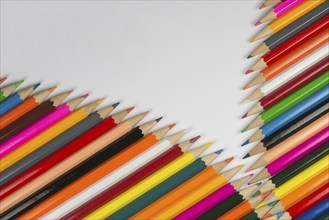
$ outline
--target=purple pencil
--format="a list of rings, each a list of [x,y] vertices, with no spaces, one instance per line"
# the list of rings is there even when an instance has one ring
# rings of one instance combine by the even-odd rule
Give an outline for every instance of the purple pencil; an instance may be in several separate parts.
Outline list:
[[[250,178],[250,175],[234,181],[230,183],[228,183],[205,198],[189,208],[174,218],[172,219],[176,220],[179,220],[194,219],[198,217],[207,211],[233,194]]]
[[[306,155],[315,150],[323,144],[329,140],[329,127],[326,127],[326,128],[322,130],[293,149],[270,164],[268,165],[257,175],[255,177],[251,182],[252,183],[256,182],[263,179],[273,176],[302,158]]]

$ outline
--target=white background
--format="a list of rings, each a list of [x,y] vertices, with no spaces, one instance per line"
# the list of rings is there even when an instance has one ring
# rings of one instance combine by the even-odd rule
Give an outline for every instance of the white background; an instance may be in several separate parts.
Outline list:
[[[122,103],[117,110],[121,110],[132,105],[136,107],[134,114],[147,110],[151,110],[148,120],[164,115],[163,120],[156,128],[175,122],[179,123],[172,132],[187,128],[192,128],[186,138],[199,134],[204,137],[197,144],[215,140],[215,144],[206,152],[210,152],[225,147],[225,152],[216,161],[235,155],[237,159],[229,167],[241,163],[248,165],[257,158],[241,161],[242,156],[252,148],[253,144],[243,148],[239,147],[254,131],[241,134],[240,130],[252,119],[239,119],[251,106],[241,104],[243,100],[251,91],[244,92],[240,89],[255,75],[246,76],[242,73],[255,61],[244,58],[258,45],[247,41],[260,30],[252,25],[265,11],[258,11],[259,1],[68,1],[1,1],[1,74],[10,76],[6,83],[25,78],[26,85],[41,81],[43,89],[55,84],[59,86],[55,94],[74,87],[75,91],[71,98],[90,91],[91,95],[86,103],[105,96],[108,98],[104,104],[108,104],[118,101]]]

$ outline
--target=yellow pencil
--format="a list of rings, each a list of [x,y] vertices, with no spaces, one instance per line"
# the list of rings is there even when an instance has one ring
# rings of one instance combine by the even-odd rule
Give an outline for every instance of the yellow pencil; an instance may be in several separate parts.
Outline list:
[[[301,17],[315,8],[327,0],[307,0],[291,10],[287,13],[285,14],[281,17],[273,21],[264,29],[260,32],[252,39],[251,38],[251,42],[267,37],[278,32],[287,26]]]
[[[294,177],[277,188],[273,190],[273,192],[268,196],[267,196],[265,200],[256,207],[259,208],[265,205],[278,200],[286,195],[299,187],[305,183],[327,169],[328,169],[329,159],[329,155],[328,155],[323,158]]]
[[[104,98],[97,101],[89,104],[75,111],[66,117],[49,128],[33,138],[9,154],[5,157],[1,159],[0,168],[0,172],[6,169],[30,153],[34,151],[43,146],[43,145],[74,125],[82,120],[88,116],[100,103],[104,101]]]
[[[84,218],[86,220],[103,219],[117,211],[148,191],[162,182],[179,171],[193,162],[209,145],[209,144],[202,146],[186,152],[181,156],[170,163],[153,174],[131,188],[93,212]]]

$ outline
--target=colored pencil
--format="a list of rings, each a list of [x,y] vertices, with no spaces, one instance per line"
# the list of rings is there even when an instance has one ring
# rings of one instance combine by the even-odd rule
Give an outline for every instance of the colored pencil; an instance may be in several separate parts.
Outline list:
[[[24,144],[28,143],[33,139],[52,126],[73,112],[76,107],[88,96],[85,95],[64,104],[60,106],[51,112],[41,119],[35,122],[29,126],[19,133],[12,137],[4,143],[0,145],[0,158],[7,156],[6,158],[11,157],[8,153],[14,153],[14,150],[22,149],[21,148]],[[7,159],[2,159],[2,163],[0,165],[0,172],[7,168],[14,163],[12,158],[11,160]]]
[[[20,80],[20,81],[10,84],[4,87],[0,88],[0,103],[2,102],[16,90],[24,81],[25,80]]]
[[[68,158],[99,137],[107,132],[111,131],[114,127],[118,125],[123,119],[133,108],[129,108],[113,115],[109,117],[102,122],[90,129],[74,140],[70,142],[57,151],[29,169],[1,187],[0,194],[0,199],[4,198],[30,182],[45,172],[58,164],[65,159]]]
[[[202,147],[194,150],[185,152],[184,154],[156,172],[142,181],[118,196],[84,218],[85,219],[96,219],[105,218],[110,215],[117,211],[137,198],[153,188],[165,180],[193,162],[207,147]]]
[[[268,109],[297,90],[304,86],[325,72],[329,70],[329,61],[328,57],[322,60],[316,64],[299,75],[292,79],[275,90],[268,94],[264,94],[261,89],[256,89],[252,95],[247,98],[248,102],[253,98],[261,98],[248,112],[246,116],[248,116]]]
[[[44,117],[52,111],[56,109],[62,102],[72,91],[68,91],[68,92],[63,93],[52,98],[42,103],[37,107],[16,120],[6,127],[2,129],[1,128],[0,137],[0,144],[4,143],[6,141],[23,130],[37,121]]]
[[[1,84],[5,81],[7,80],[5,79],[9,78],[7,76],[0,79],[0,84]]]
[[[6,98],[6,99],[1,102],[0,107],[1,105],[0,112],[0,116],[2,116],[15,107],[20,104],[40,85],[40,83],[37,84],[16,92]]]
[[[287,0],[285,1],[280,3],[276,5],[261,19],[257,22],[256,22],[255,26],[257,26],[263,23],[271,21],[282,16],[291,10],[305,1],[306,0]]]
[[[146,157],[151,158],[157,155],[152,155],[148,156],[147,154],[152,147],[152,150],[158,148],[159,141],[175,124],[172,124],[149,134],[145,136],[141,140],[130,146],[126,149],[108,160],[104,163],[70,185],[50,198],[50,200],[55,199],[56,204],[61,204],[58,206],[52,205],[53,208],[46,207],[50,212],[41,217],[44,219],[58,219],[62,217],[71,210],[86,202],[103,191],[129,174],[135,168],[141,167],[144,164],[139,164],[139,159],[146,159]],[[167,142],[166,146],[168,148],[177,142],[186,132],[184,130],[183,132],[179,132],[160,143],[160,148]],[[115,178],[118,173],[123,175],[121,178]],[[126,171],[126,175],[121,174]]]
[[[254,128],[259,127],[272,120],[284,112],[288,109],[297,104],[301,101],[313,94],[322,88],[329,83],[329,71],[326,72],[310,82],[287,97],[270,108],[258,115],[245,129],[248,130]]]
[[[1,171],[3,171],[19,161],[28,155],[41,147],[77,123],[88,116],[98,105],[104,101],[104,98],[97,101],[87,105],[71,113],[71,114],[54,124],[50,127],[34,137],[23,144],[16,149],[11,152],[3,158],[0,167]]]
[[[283,56],[290,52],[291,51],[302,45],[322,31],[327,29],[329,24],[329,16],[325,16],[320,19],[294,36],[292,36],[292,37],[275,48],[269,49],[271,48],[267,48],[265,49],[267,50],[263,52],[268,52],[261,57],[261,58],[249,69],[254,71],[257,70],[262,69],[273,64]],[[253,53],[247,57],[249,58],[253,57]],[[247,74],[250,72],[246,72]]]
[[[324,199],[329,195],[329,186],[323,178],[322,179],[314,178],[296,190],[284,197],[264,216],[268,217],[287,210],[288,214],[293,218],[296,218],[300,214],[304,212],[308,209],[320,202]],[[294,209],[298,209],[298,214],[294,216],[288,211],[295,206]],[[328,175],[324,175],[324,177],[328,177]]]
[[[324,30],[317,35],[306,42],[302,45],[291,51],[282,57],[277,61],[268,67],[264,68],[262,71],[243,88],[246,89],[261,83],[268,81],[282,73],[287,70],[291,67],[294,66],[299,62],[304,59],[309,55],[318,50],[322,47],[328,47],[328,41],[329,36],[328,31]]]
[[[288,12],[281,17],[273,21],[264,29],[260,32],[253,38],[252,37],[251,42],[270,36],[278,32],[307,13],[311,11],[315,8],[321,4],[327,2],[324,0],[305,0],[305,2],[304,2]]]
[[[328,213],[328,210],[329,198],[326,198],[326,199],[322,201],[315,206],[311,208],[311,209],[305,212],[301,215],[296,218],[296,220],[304,220],[317,219],[321,216]]]
[[[93,211],[100,207],[108,201],[122,193],[126,190],[135,185],[141,181],[166,165],[180,156],[192,146],[201,136],[198,136],[191,139],[175,145],[171,148],[162,154],[152,160],[140,168],[133,172],[125,178],[111,186],[107,189],[87,202],[83,204],[74,210],[61,219],[73,220],[74,219],[81,219]]]
[[[196,160],[192,163],[145,194],[124,208],[113,215],[113,216],[117,216],[124,215],[123,211],[126,211],[132,208],[132,212],[129,211],[128,214],[129,219],[133,219],[150,218],[157,213],[162,210],[173,202],[190,192],[191,188],[196,186],[197,187],[201,185],[208,179],[215,177],[217,172],[219,173],[233,158],[230,158],[214,165],[209,164],[215,159],[216,155],[221,153],[221,151],[203,157]],[[195,181],[198,177],[199,182]]]
[[[279,2],[283,2],[286,0],[269,0],[265,1],[261,6],[260,4],[259,9],[261,9],[274,5],[281,3]]]
[[[276,48],[299,33],[325,16],[328,15],[329,10],[329,6],[328,3],[322,3],[321,5],[316,8],[300,18],[283,29],[277,33],[268,38],[253,52],[252,52],[250,56],[255,56],[266,52],[272,50]]]
[[[85,146],[77,152],[61,161],[61,162],[54,167],[49,169],[41,175],[26,184],[2,200],[2,205],[0,208],[0,213],[4,213],[5,210],[8,210],[6,215],[11,216],[20,215],[20,211],[23,213],[30,208],[27,207],[35,205],[37,201],[33,201],[33,195],[36,195],[38,190],[42,188],[56,179],[65,181],[65,179],[58,178],[62,175],[73,168],[76,167],[89,158],[95,158],[94,154],[102,155],[98,152],[102,152],[106,147],[112,143],[116,143],[115,141],[119,138],[121,139],[125,137],[135,133],[139,133],[138,128],[134,129],[133,128],[139,121],[145,117],[148,112],[144,113],[129,119],[110,130],[102,134],[102,135]],[[88,167],[88,169],[80,171],[88,172],[86,171],[92,169],[92,167]]]
[[[329,155],[326,155],[326,156],[298,174],[283,184],[279,187],[273,190],[270,195],[267,196],[264,200],[257,208],[270,203],[278,200],[299,187],[316,176],[325,171],[328,169],[328,163]]]
[[[232,195],[249,179],[250,179],[250,176],[246,176],[226,184],[220,188],[219,188],[213,192],[203,199],[198,202],[175,217],[172,219],[177,220],[194,219],[198,217],[212,208]],[[258,188],[255,184],[254,189]]]
[[[320,188],[302,200],[287,209],[287,213],[289,214],[291,218],[296,218],[300,215],[306,211],[310,209],[320,202],[324,200],[325,198],[329,197],[329,184],[326,184]]]
[[[250,157],[265,151],[271,149],[294,134],[295,134],[325,114],[329,112],[329,103],[327,102],[323,102],[325,103],[320,103],[320,105],[314,106],[314,108],[309,111],[308,111],[301,116],[297,118],[282,128],[265,138],[258,143],[256,145],[253,149],[246,154],[244,158]],[[249,139],[246,143],[244,144],[249,144]]]
[[[263,206],[258,209],[267,209],[267,207],[265,206],[271,206],[270,210],[263,216],[261,217],[265,218],[269,217],[284,211],[300,201],[320,188],[326,185],[329,175],[328,170],[326,170],[303,184],[299,187],[293,190],[289,193],[278,200],[264,206]]]
[[[206,170],[209,165],[223,150],[210,154],[202,158],[196,160],[178,172],[155,187],[132,202],[113,214],[106,218],[114,218],[135,219],[134,215],[143,215],[142,211],[144,211],[146,207],[152,207],[154,202],[157,202],[158,199],[162,201],[162,197],[166,197],[168,193],[170,194],[172,190],[175,190],[175,188],[179,187],[187,181],[190,181],[194,176],[198,176]],[[220,171],[227,163],[225,162],[220,162],[215,165]]]
[[[276,160],[280,157],[297,147],[297,146],[310,138],[328,126],[329,117],[329,113],[327,113],[309,125],[304,128],[299,132],[291,136],[273,148],[264,153],[260,158],[247,169],[247,171],[250,171],[260,167],[265,166],[271,163]]]
[[[85,132],[94,126],[102,121],[119,103],[103,108],[89,115],[80,122],[65,131],[61,134],[56,137],[52,140],[42,146],[42,147],[31,153],[7,169],[2,172],[2,177],[0,181],[1,186],[8,182],[20,174],[24,172],[49,156]]]
[[[32,218],[39,218],[50,211],[52,209],[58,206],[62,201],[66,201],[74,192],[78,192],[88,186],[88,180],[91,184],[99,179],[85,179],[89,177],[90,171],[93,172],[94,167],[102,167],[107,160],[128,148],[131,145],[142,139],[162,118],[159,118],[139,126],[124,135],[116,141],[108,145],[97,153],[69,171],[34,194],[30,200],[29,210],[22,215],[27,215],[40,216]],[[97,169],[98,173],[103,172],[101,174],[105,175],[108,170],[101,170]],[[75,185],[74,181],[86,183],[86,185]]]
[[[151,218],[158,219],[171,219],[187,209],[215,191],[217,189],[225,185],[243,166],[242,165],[237,167],[217,175],[217,176],[208,180],[198,188],[192,190],[186,195],[182,198],[178,200],[177,200],[165,209],[161,211]]]
[[[319,105],[319,104],[327,101],[328,99],[329,86],[325,86],[325,87],[321,89],[315,93],[294,106],[289,109],[268,123],[264,125],[250,137],[248,141],[251,142],[257,141],[269,136],[294,120],[310,110],[315,106]]]
[[[8,112],[4,115],[0,117],[0,129],[2,129],[9,125],[9,124],[13,122],[33,109],[40,105],[40,103],[44,101],[45,98],[53,92],[56,88],[56,86],[53,87],[48,89],[30,97],[22,103]]]
[[[329,141],[329,127],[327,127],[321,131],[302,143],[298,146],[284,155],[279,158],[270,164],[266,166],[266,168],[256,175],[254,179],[253,179],[251,183],[253,183],[266,178],[273,176],[302,158],[311,152],[319,147],[326,142]]]
[[[209,210],[198,217],[197,220],[201,220],[216,219],[233,208],[241,203],[249,197],[254,192],[255,188],[259,187],[261,183],[259,183],[252,186],[250,186],[242,190],[237,191],[223,201],[219,203]]]

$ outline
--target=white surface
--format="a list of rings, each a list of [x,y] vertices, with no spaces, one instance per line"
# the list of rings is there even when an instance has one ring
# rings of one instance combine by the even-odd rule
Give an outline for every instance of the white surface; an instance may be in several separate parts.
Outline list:
[[[76,88],[75,96],[88,92],[92,92],[88,102],[104,96],[108,97],[106,104],[121,101],[118,111],[135,104],[134,114],[147,110],[152,110],[147,119],[152,119],[159,116],[166,116],[157,128],[177,121],[176,131],[187,128],[192,129],[186,138],[199,134],[203,136],[197,145],[210,141],[216,142],[208,152],[221,148],[227,149],[216,161],[234,155],[238,158],[229,167],[241,163],[242,156],[251,149],[252,145],[243,148],[239,147],[252,132],[240,134],[240,130],[253,118],[241,121],[240,117],[254,104],[242,105],[242,101],[252,91],[244,92],[240,89],[255,75],[246,76],[242,73],[256,60],[249,60],[245,58],[258,44],[250,45],[247,41],[259,30],[252,25],[262,15],[257,8],[261,2],[254,1],[94,1],[1,1],[1,74],[10,76],[6,83],[24,78],[28,81],[24,85],[40,81],[44,82],[40,88],[46,88],[51,85],[59,84],[56,94],[70,88]],[[243,162],[249,164],[256,158],[251,158]]]

